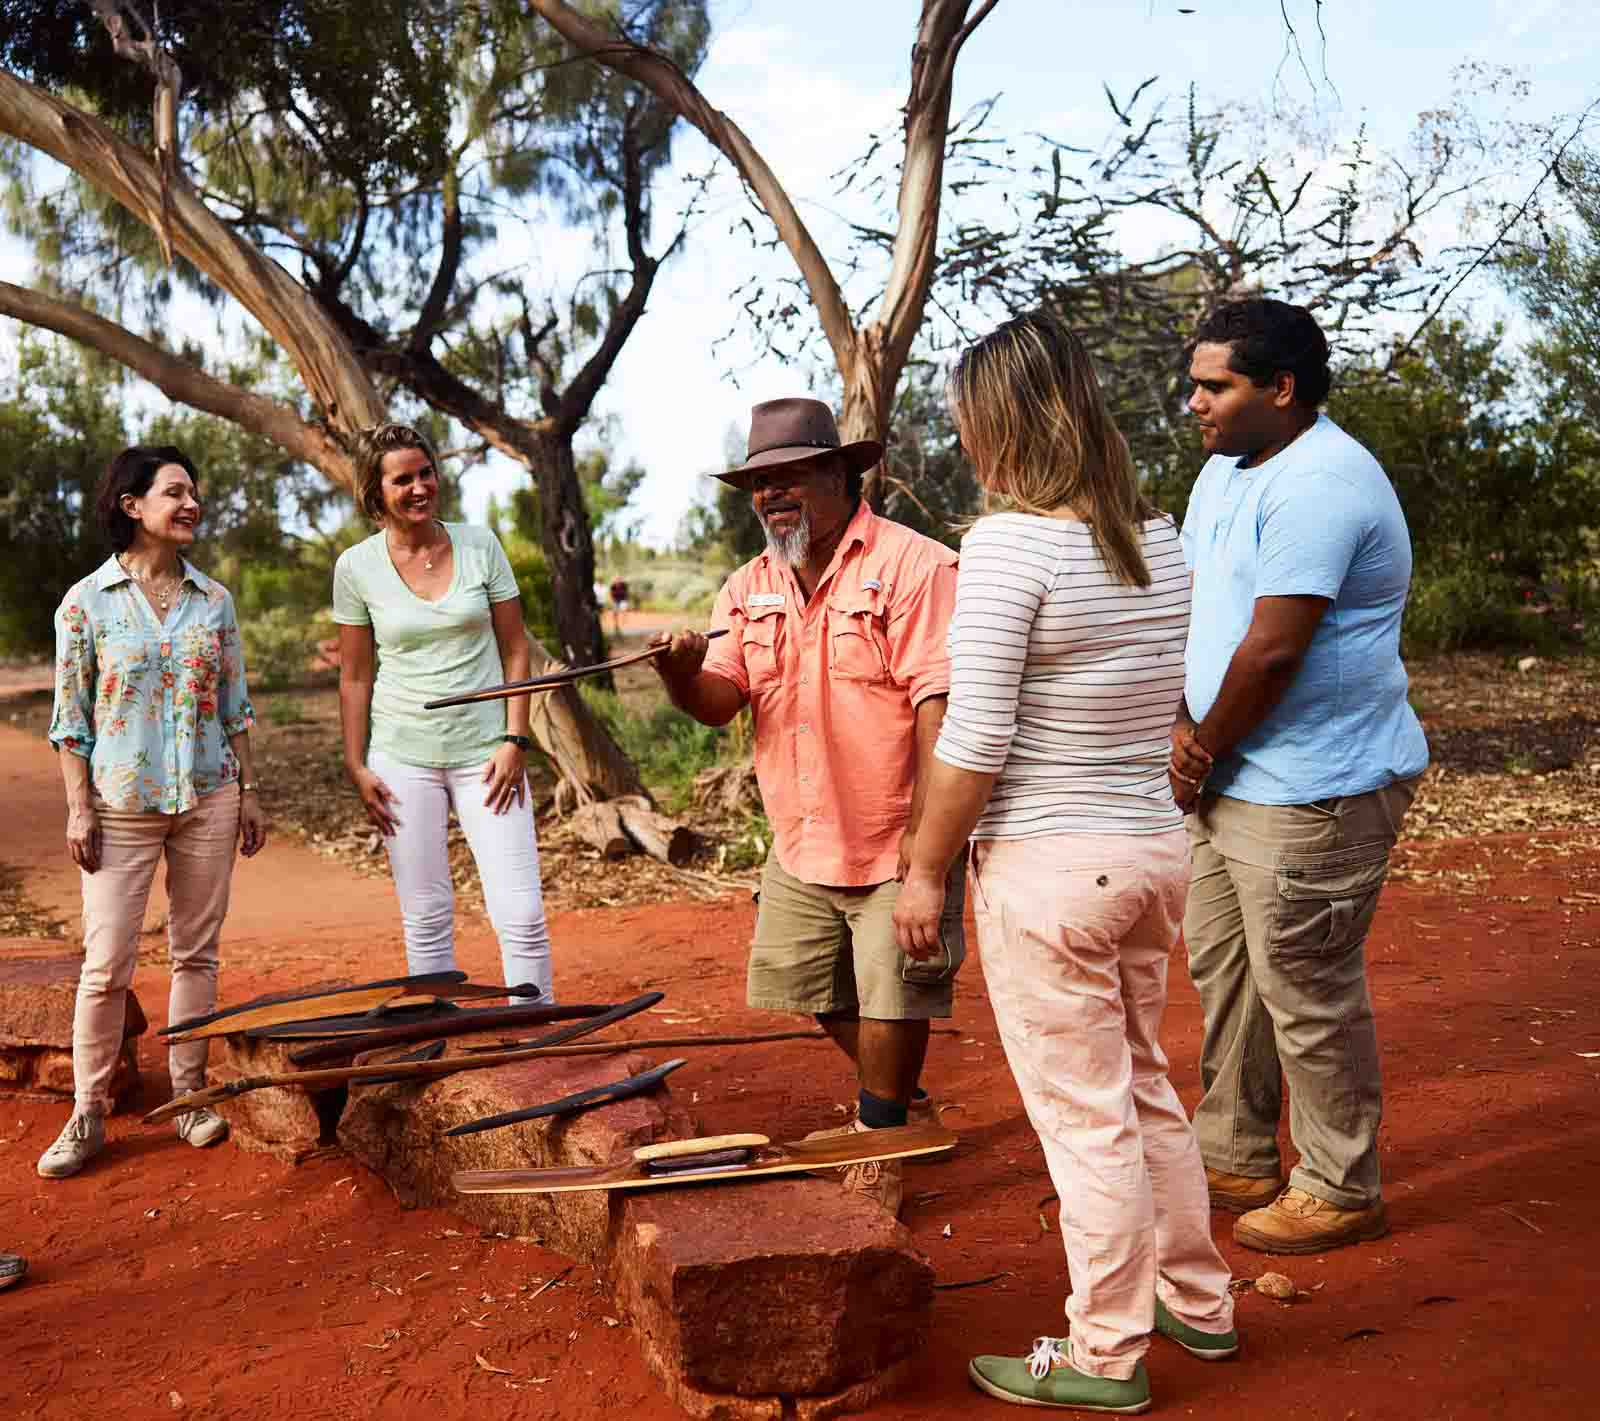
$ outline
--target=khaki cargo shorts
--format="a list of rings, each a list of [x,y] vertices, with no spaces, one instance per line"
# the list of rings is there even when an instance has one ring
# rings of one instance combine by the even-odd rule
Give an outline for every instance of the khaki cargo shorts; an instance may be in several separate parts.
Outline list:
[[[770,854],[763,872],[757,925],[748,967],[747,1002],[754,1008],[817,1015],[852,1012],[872,1020],[908,1020],[949,1017],[952,1013],[953,983],[964,957],[965,855],[948,874],[941,931],[944,955],[921,963],[904,955],[897,946],[892,917],[901,884],[895,880],[864,888],[836,888],[805,883],[789,875]]]

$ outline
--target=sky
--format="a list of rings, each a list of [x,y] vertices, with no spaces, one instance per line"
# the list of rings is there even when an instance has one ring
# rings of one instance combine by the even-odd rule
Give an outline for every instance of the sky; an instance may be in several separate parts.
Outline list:
[[[1109,131],[1103,83],[1122,94],[1154,74],[1157,89],[1180,102],[1189,84],[1222,105],[1310,107],[1338,132],[1352,132],[1364,122],[1379,144],[1400,148],[1421,110],[1448,102],[1457,65],[1470,61],[1513,66],[1532,83],[1528,117],[1576,110],[1600,92],[1600,7],[1591,0],[1339,0],[1324,5],[1325,46],[1319,38],[1311,0],[1286,0],[1310,74],[1288,53],[1277,0],[1183,0],[1184,15],[1175,0],[1002,0],[968,42],[956,67],[954,113],[999,94],[994,126],[1001,132],[1035,131],[1093,146]],[[786,256],[759,252],[728,229],[744,209],[744,198],[727,183],[692,229],[688,247],[662,270],[646,316],[621,357],[601,401],[618,453],[638,459],[649,472],[635,502],[647,539],[666,542],[711,468],[720,468],[729,424],[745,430],[754,401],[805,391],[813,371],[760,358],[757,343],[743,335],[712,349],[736,321],[730,290],[751,271],[789,272]],[[803,7],[770,0],[727,0],[713,5],[715,39],[696,82],[709,101],[735,119],[767,159],[830,255],[843,248],[831,174],[862,151],[869,132],[897,133],[917,15],[916,0],[809,0]],[[485,467],[466,476],[469,509],[516,482],[516,471]],[[691,130],[677,141],[677,171],[700,172],[712,157],[709,145]]]
[[[1180,104],[1190,83],[1213,105],[1263,111],[1277,105],[1309,110],[1333,132],[1348,136],[1364,123],[1378,147],[1401,150],[1420,110],[1449,103],[1458,66],[1468,62],[1510,66],[1531,84],[1525,117],[1576,112],[1600,93],[1600,4],[1580,0],[1324,0],[1320,39],[1313,0],[1281,0],[1299,35],[1305,65],[1288,47],[1278,0],[1001,0],[968,42],[956,68],[953,113],[998,95],[992,127],[1002,133],[1042,132],[1070,143],[1098,146],[1109,130],[1103,85],[1123,94],[1155,75],[1155,91]],[[753,402],[807,391],[820,372],[762,356],[730,292],[750,274],[792,275],[786,254],[759,251],[735,225],[749,205],[725,167],[689,229],[686,247],[661,269],[645,318],[631,337],[597,405],[615,453],[648,469],[634,506],[646,540],[665,545],[722,460],[729,425],[745,429]],[[861,153],[874,132],[896,144],[919,5],[916,0],[712,0],[714,43],[696,82],[710,102],[733,117],[772,166],[830,257],[845,250],[842,216],[866,213],[836,196],[831,174]],[[506,261],[527,261],[550,283],[594,260],[573,238],[527,228],[507,236]],[[658,233],[674,231],[691,176],[705,171],[715,155],[698,133],[684,126],[657,198]],[[525,471],[495,457],[462,476],[469,517],[527,478]],[[27,281],[20,249],[0,243],[0,276]],[[1496,300],[1483,285],[1465,289],[1469,306]],[[14,344],[15,331],[0,323],[0,347]]]

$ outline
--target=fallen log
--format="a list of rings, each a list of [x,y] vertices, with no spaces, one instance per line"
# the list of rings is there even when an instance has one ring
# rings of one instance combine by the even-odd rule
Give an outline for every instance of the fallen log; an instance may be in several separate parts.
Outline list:
[[[675,867],[682,867],[693,857],[696,845],[696,835],[680,822],[658,812],[647,802],[635,796],[626,796],[608,802],[616,807],[622,827],[630,839],[652,857]]]

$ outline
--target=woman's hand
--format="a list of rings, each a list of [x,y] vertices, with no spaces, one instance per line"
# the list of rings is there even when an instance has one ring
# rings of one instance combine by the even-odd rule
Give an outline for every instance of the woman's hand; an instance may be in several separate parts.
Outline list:
[[[927,960],[941,950],[940,927],[945,898],[945,884],[943,879],[921,870],[910,869],[904,877],[893,915],[893,920],[898,946],[904,954],[918,961]]]
[[[506,813],[514,806],[521,806],[526,788],[525,753],[518,745],[508,741],[500,746],[485,767],[483,781],[489,786],[484,803],[497,815]]]
[[[267,825],[257,792],[252,791],[241,791],[239,825],[241,854],[246,858],[254,856],[265,845],[267,837]]]
[[[399,821],[391,807],[399,802],[387,785],[369,768],[362,766],[351,772],[351,779],[365,807],[369,821],[386,837],[395,833]]]
[[[1187,812],[1197,799],[1214,762],[1212,755],[1196,739],[1194,723],[1181,718],[1174,725],[1170,738],[1171,752],[1168,769],[1170,786],[1177,806]]]
[[[97,871],[101,861],[102,833],[98,815],[91,804],[80,807],[69,806],[66,836],[71,858],[83,871],[91,874]]]

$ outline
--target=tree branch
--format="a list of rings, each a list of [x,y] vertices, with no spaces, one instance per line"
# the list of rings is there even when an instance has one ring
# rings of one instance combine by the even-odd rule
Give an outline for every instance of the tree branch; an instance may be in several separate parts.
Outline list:
[[[412,332],[410,343],[413,349],[421,351],[427,350],[438,330],[458,273],[463,250],[463,230],[458,177],[453,167],[443,176],[441,196],[443,210],[441,252],[435,275]]]
[[[576,48],[590,58],[640,83],[671,109],[689,121],[731,161],[773,223],[805,281],[821,325],[841,372],[850,367],[855,357],[857,334],[842,292],[826,260],[777,177],[737,124],[710,104],[683,71],[667,57],[609,32],[561,0],[529,0],[531,7]]]
[[[284,270],[239,236],[205,206],[180,174],[170,186],[170,228],[174,249],[239,302],[290,356],[316,405],[335,430],[346,435],[383,420],[384,406],[340,330],[330,321],[317,301]],[[0,69],[0,131],[56,159],[146,223],[162,208],[162,178],[153,161],[97,118]]]
[[[54,332],[104,354],[157,387],[171,400],[225,419],[275,443],[296,458],[314,466],[334,482],[353,488],[355,471],[350,457],[325,428],[306,422],[292,405],[255,394],[220,380],[125,329],[81,307],[46,294],[0,281],[0,314]]]
[[[643,239],[649,216],[645,201],[646,178],[637,125],[640,117],[630,112],[622,137],[622,190],[626,239],[633,275],[627,294],[611,313],[599,345],[561,395],[558,422],[568,436],[581,425],[637,323],[642,317],[660,264],[646,252]]]

